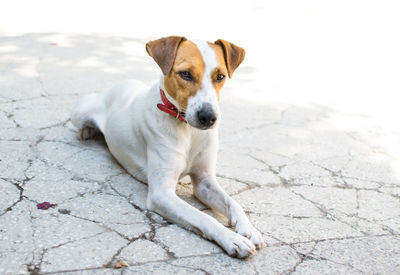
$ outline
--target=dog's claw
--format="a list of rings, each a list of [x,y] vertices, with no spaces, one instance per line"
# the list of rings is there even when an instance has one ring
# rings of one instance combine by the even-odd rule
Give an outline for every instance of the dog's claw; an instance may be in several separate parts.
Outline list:
[[[262,249],[262,248],[266,247],[266,245],[265,241],[260,242],[262,243],[256,244],[256,248],[258,249]]]
[[[224,232],[219,236],[223,237],[218,241],[220,241],[219,243],[225,250],[229,255],[235,257],[240,258],[244,258],[248,257],[252,255],[256,252],[256,249],[253,243],[248,239],[241,235],[231,231],[228,229],[224,230]]]
[[[248,222],[236,225],[236,232],[250,240],[255,246],[258,250],[266,246],[261,234],[261,233]]]

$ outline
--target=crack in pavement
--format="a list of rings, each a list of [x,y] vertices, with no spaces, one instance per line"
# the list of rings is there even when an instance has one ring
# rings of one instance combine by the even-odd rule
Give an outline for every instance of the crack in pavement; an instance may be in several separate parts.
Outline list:
[[[14,125],[15,126],[8,129],[17,128],[21,128],[21,125],[16,121],[14,113],[14,108],[12,104],[11,107],[12,111],[10,112],[4,111],[6,110],[0,110],[0,111],[4,113],[7,119],[11,121]]]
[[[34,178],[35,177],[29,177],[25,176],[25,177],[26,178],[21,181],[12,182],[7,178],[0,178],[3,180],[13,185],[18,189],[19,193],[19,197],[17,201],[16,201],[0,213],[0,217],[13,210],[13,208],[25,198],[27,197],[22,193],[24,193],[24,189],[23,186],[28,182]],[[25,170],[29,169],[30,166],[27,166],[29,167]]]
[[[247,131],[258,130],[266,128],[274,125],[278,125],[281,124],[282,119],[283,120],[286,113],[289,109],[294,108],[294,106],[293,105],[289,105],[289,106],[283,109],[280,113],[280,117],[274,121],[265,123],[262,123],[255,126],[249,127],[245,127],[233,132],[232,135],[236,135],[239,133],[243,133],[243,131]]]
[[[170,224],[169,222],[165,222],[161,223],[153,218],[154,213],[153,212],[146,209],[144,209],[140,207],[136,204],[127,196],[119,192],[115,187],[110,184],[111,189],[115,192],[121,197],[125,199],[128,203],[136,209],[145,214],[146,217],[149,221],[148,225],[150,226],[151,230],[144,233],[142,235],[141,239],[145,239],[150,241],[156,244],[166,251],[167,255],[170,259],[176,259],[176,256],[167,245],[155,239],[156,231],[158,229],[162,227],[166,226]]]
[[[195,268],[183,265],[174,264],[169,262],[167,262],[167,264],[175,267],[179,267],[191,270],[192,271],[198,271],[202,272],[206,275],[212,274],[211,273],[207,271],[203,268]]]
[[[61,243],[57,245],[45,248],[42,249],[40,253],[40,258],[38,263],[31,262],[31,263],[26,264],[28,271],[32,272],[36,272],[31,275],[42,274],[47,274],[46,272],[42,272],[41,270],[45,255],[51,250],[54,249],[59,248],[66,245],[84,240],[88,240],[95,237],[103,234],[107,232],[108,231],[103,231],[105,232],[100,232],[92,235],[77,239]],[[57,273],[55,272],[50,272],[53,273]],[[30,270],[28,269],[32,269],[32,271]]]
[[[50,128],[60,127],[64,127],[68,124],[67,123],[71,121],[71,120],[69,117],[68,119],[60,122],[58,122],[52,125],[38,128],[37,129],[41,130],[52,129]]]
[[[292,193],[296,195],[302,199],[311,203],[319,210],[323,217],[329,220],[333,220],[332,216],[329,212],[325,207],[325,206],[321,204],[311,200],[307,198],[303,195],[294,191],[295,190],[290,190]]]
[[[271,187],[275,187],[275,184],[267,184],[261,185],[257,183],[250,181],[242,180],[234,177],[230,177],[222,174],[217,173],[216,177],[219,178],[231,180],[245,185],[245,187],[240,189],[235,192],[231,193],[230,196],[234,196],[242,193],[246,191],[254,189],[260,187],[267,186]]]
[[[315,249],[318,243],[317,240],[313,245],[311,249],[308,253],[301,253],[296,250],[293,246],[290,246],[296,253],[299,257],[299,261],[297,262],[296,263],[286,274],[292,274],[296,272],[297,267],[303,263],[305,261],[309,259],[314,259],[310,257],[310,256]]]

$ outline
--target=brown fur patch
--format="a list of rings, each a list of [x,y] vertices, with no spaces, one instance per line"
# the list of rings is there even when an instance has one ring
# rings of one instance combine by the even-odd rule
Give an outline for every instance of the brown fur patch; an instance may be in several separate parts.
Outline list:
[[[172,69],[164,79],[164,85],[167,93],[178,102],[179,108],[181,110],[186,110],[189,98],[202,88],[203,77],[209,78],[213,85],[217,94],[218,99],[220,99],[220,92],[225,82],[227,75],[232,76],[227,65],[226,55],[224,47],[219,43],[208,43],[209,45],[216,55],[218,65],[209,76],[204,75],[205,68],[205,64],[199,49],[193,42],[186,40],[181,42],[176,52],[175,60]],[[181,78],[179,74],[182,71],[186,71],[190,72],[194,79],[193,81],[187,81]],[[226,76],[223,81],[217,81],[218,73]],[[243,59],[239,60],[231,63],[240,63]]]
[[[164,79],[164,85],[167,93],[177,101],[180,109],[182,110],[186,110],[189,98],[197,93],[197,91],[201,89],[201,86],[205,68],[205,64],[200,52],[196,45],[192,42],[187,40],[181,43],[176,53],[175,61],[171,71]],[[179,74],[182,71],[189,71],[193,77],[193,81],[187,81],[181,78]]]
[[[153,41],[149,41],[146,45],[146,50],[149,55],[153,58],[160,67],[164,75],[167,75],[170,71],[174,63],[175,58],[177,50],[180,44],[181,43],[186,40],[186,38],[177,36],[171,36],[163,38]]]
[[[242,48],[234,44],[229,42],[222,39],[219,39],[214,43],[221,46],[224,54],[225,60],[226,65],[230,79],[232,77],[233,73],[236,69],[242,62],[244,60],[245,54],[245,50]]]
[[[213,71],[211,77],[212,82],[214,87],[217,94],[218,100],[220,99],[220,91],[225,83],[226,77],[223,81],[219,82],[216,80],[218,74],[223,74],[221,75],[227,76],[227,71],[225,59],[223,50],[220,45],[217,45],[212,43],[208,43],[211,48],[215,52],[217,60],[218,66]]]

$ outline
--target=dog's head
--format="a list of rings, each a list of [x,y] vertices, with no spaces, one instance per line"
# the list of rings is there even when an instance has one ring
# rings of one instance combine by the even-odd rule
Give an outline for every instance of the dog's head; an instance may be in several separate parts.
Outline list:
[[[224,40],[220,39],[213,43],[202,41],[190,41],[183,37],[172,36],[148,42],[145,47],[148,53],[156,62],[160,67],[164,75],[164,86],[166,91],[178,104],[178,108],[186,113],[186,120],[190,125],[199,129],[209,129],[216,125],[219,115],[218,101],[220,96],[220,91],[224,84],[227,76],[232,77],[233,73],[243,60],[245,55],[244,49]]]

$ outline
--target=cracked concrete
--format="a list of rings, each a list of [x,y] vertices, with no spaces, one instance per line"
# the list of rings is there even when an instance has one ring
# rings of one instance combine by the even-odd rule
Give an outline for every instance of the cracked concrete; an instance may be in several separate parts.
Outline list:
[[[244,80],[252,77],[251,63],[236,72],[239,79],[226,87],[221,104],[223,116],[220,138],[221,145],[218,158],[217,177],[222,187],[241,204],[256,228],[261,231],[268,246],[246,261],[230,258],[217,245],[173,224],[156,214],[146,210],[147,186],[128,175],[112,158],[103,140],[77,141],[76,131],[69,121],[71,108],[80,96],[106,88],[121,80],[136,76],[148,83],[157,78],[158,69],[146,55],[143,44],[148,40],[117,37],[51,34],[28,34],[0,39],[0,274],[7,274],[306,274],[348,273],[353,274],[400,274],[400,181],[399,158],[384,141],[400,139],[400,132],[379,128],[368,115],[344,113],[322,104],[305,104],[281,99],[253,101],[257,91],[247,90],[245,98],[240,90],[247,86]],[[186,179],[178,185],[177,194],[191,204],[227,224],[227,220],[203,205],[193,197],[191,184]],[[48,201],[57,205],[47,210],[36,209],[36,203]],[[118,44],[144,50],[128,52]],[[128,262],[129,267],[115,268],[116,262]]]

